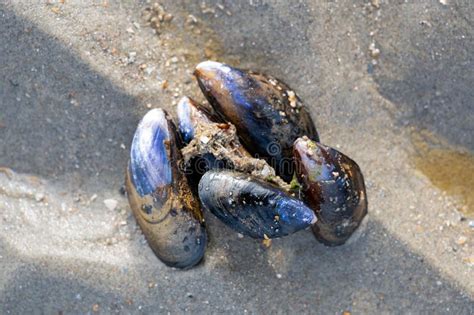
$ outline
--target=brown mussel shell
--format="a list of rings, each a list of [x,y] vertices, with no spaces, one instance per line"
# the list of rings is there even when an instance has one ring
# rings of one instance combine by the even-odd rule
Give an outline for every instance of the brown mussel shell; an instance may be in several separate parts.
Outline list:
[[[316,212],[318,220],[312,227],[313,232],[317,239],[326,245],[333,246],[344,244],[352,234],[356,230],[367,213],[367,199],[363,176],[357,163],[339,151],[303,137],[295,141],[294,148],[294,153],[296,164],[296,171],[306,203]]]

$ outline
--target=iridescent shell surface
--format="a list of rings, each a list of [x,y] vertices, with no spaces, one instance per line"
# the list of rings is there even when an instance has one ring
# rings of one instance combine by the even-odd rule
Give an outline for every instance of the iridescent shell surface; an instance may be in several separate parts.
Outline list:
[[[198,107],[198,103],[192,99],[186,96],[181,98],[177,105],[178,127],[182,139],[185,144],[189,143],[194,137],[195,129],[199,123],[207,124],[211,122],[210,118],[207,115],[202,109]]]
[[[311,209],[306,206],[303,202],[290,196],[271,184],[252,177],[246,174],[230,171],[209,171],[202,178],[199,185],[199,195],[202,205],[226,224],[240,233],[255,238],[274,238],[287,235],[308,227],[316,221],[316,217]]]
[[[294,171],[292,159],[292,145],[297,138],[305,135],[314,139],[318,140],[318,135],[314,124],[309,113],[295,93],[287,85],[275,78],[260,74],[245,71],[217,62],[208,61],[200,63],[196,68],[195,73],[202,91],[216,112],[222,119],[230,122],[235,125],[242,143],[250,153],[257,157],[266,159],[275,169],[278,175],[287,181],[291,180]]]
[[[129,166],[126,173],[126,190],[132,210],[150,246],[156,254],[166,265],[179,268],[188,268],[198,263],[203,257],[207,241],[203,217],[199,204],[191,192],[186,179],[177,167],[181,156],[176,144],[176,133],[174,125],[163,109],[153,109],[144,116],[136,130],[131,147]]]
[[[359,226],[362,220],[367,213],[367,199],[363,176],[357,163],[342,153],[334,149],[311,140],[305,137],[297,140],[294,145],[294,150],[298,180],[301,183],[306,202],[316,213],[318,220],[312,227],[313,232],[318,240],[327,245],[333,246],[343,244]]]

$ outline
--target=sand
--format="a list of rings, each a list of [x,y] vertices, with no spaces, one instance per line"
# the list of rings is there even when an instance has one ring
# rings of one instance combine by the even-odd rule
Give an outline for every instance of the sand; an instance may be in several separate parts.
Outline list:
[[[474,314],[473,204],[464,192],[472,190],[472,180],[445,180],[435,170],[439,167],[446,176],[467,176],[459,167],[472,171],[473,131],[473,37],[474,3],[467,1],[419,1],[414,4],[389,4],[385,1],[292,1],[162,1],[164,11],[145,1],[5,1],[0,6],[0,168],[0,230],[0,313],[13,314],[38,313],[303,313],[437,313]],[[357,160],[366,178],[370,217],[365,231],[355,243],[331,249],[318,244],[309,230],[273,241],[268,249],[257,241],[240,236],[206,213],[210,241],[203,264],[189,271],[169,270],[153,255],[136,224],[125,197],[120,193],[129,147],[136,124],[149,108],[162,107],[174,114],[177,101],[184,94],[203,100],[191,72],[199,61],[212,59],[268,73],[283,79],[298,93],[310,110],[322,140]],[[153,20],[149,21],[161,13],[164,21]]]

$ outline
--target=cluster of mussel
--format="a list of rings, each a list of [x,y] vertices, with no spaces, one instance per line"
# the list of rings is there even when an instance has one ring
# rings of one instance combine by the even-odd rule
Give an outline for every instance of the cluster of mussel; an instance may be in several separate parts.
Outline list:
[[[131,208],[149,244],[155,253],[166,265],[179,268],[189,268],[198,263],[204,255],[207,239],[201,206],[211,212],[226,224],[240,233],[258,239],[270,239],[285,236],[310,226],[318,241],[330,246],[340,245],[346,242],[360,224],[367,212],[367,201],[363,177],[359,167],[353,160],[340,152],[319,142],[319,137],[310,115],[294,92],[283,82],[270,76],[241,70],[218,62],[206,61],[196,66],[195,75],[200,87],[211,107],[202,105],[186,97],[179,102],[177,110],[178,129],[164,109],[151,109],[139,123],[131,145],[130,160],[126,174],[126,188]]]

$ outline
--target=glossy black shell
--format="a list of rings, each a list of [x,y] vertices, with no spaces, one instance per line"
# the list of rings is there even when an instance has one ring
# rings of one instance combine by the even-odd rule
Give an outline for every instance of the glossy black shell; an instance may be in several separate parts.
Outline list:
[[[178,168],[181,158],[180,152],[176,145],[176,133],[175,126],[163,109],[153,109],[144,116],[136,130],[131,146],[130,159],[126,174],[126,189],[131,208],[150,246],[159,259],[169,266],[180,268],[188,268],[197,264],[202,258],[205,251],[207,240],[203,216],[198,202],[191,192],[186,178]]]
[[[257,157],[266,159],[280,177],[287,181],[291,180],[294,170],[292,159],[292,145],[297,138],[305,135],[318,140],[318,135],[314,124],[309,113],[295,94],[287,85],[276,79],[265,75],[240,70],[217,62],[207,61],[199,64],[196,68],[195,72],[200,88],[216,112],[223,119],[235,125],[242,143],[250,153]]]
[[[306,206],[303,202],[292,197],[283,192],[278,188],[266,182],[257,179],[245,174],[232,171],[209,171],[202,178],[199,185],[199,195],[202,205],[226,224],[240,233],[258,239],[281,237],[305,228],[315,222],[316,218],[312,210]]]
[[[302,137],[296,141],[294,147],[297,175],[302,187],[306,202],[316,213],[318,220],[312,227],[313,233],[320,242],[330,246],[343,245],[358,227],[367,213],[367,199],[363,175],[357,163],[342,153],[334,149]]]

